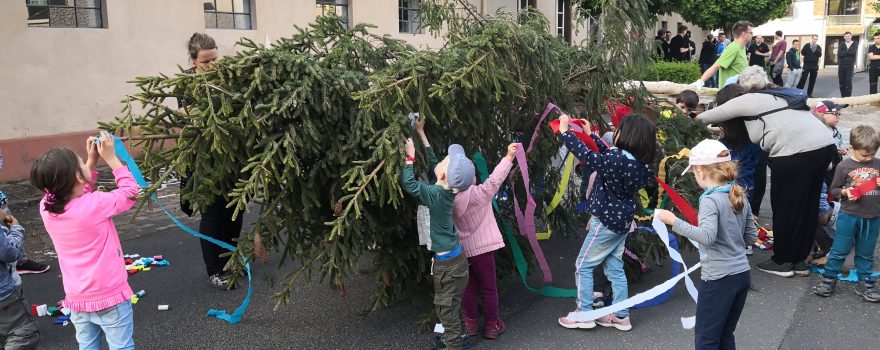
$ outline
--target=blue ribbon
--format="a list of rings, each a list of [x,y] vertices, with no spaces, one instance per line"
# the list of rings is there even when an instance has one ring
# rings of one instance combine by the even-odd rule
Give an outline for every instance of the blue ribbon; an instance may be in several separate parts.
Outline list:
[[[252,294],[251,271],[249,262],[242,256],[242,261],[245,265],[247,273],[248,283],[248,289],[247,294],[241,305],[230,315],[224,310],[209,309],[207,315],[226,321],[231,324],[235,324],[241,321],[242,316],[246,310],[250,302]],[[126,163],[133,177],[141,188],[145,188],[149,186],[136,163],[130,155],[121,139],[114,135],[114,143],[117,157],[123,162]],[[201,239],[208,241],[229,251],[235,251],[236,247],[224,242],[200,233],[190,228],[180,221],[163,206],[154,193],[151,198],[162,211],[179,227],[187,233]]]
[[[675,289],[674,287],[673,287],[652,299],[636,305],[633,308],[637,309],[655,306],[665,303],[671,296]],[[682,269],[681,264],[674,260],[670,259],[672,264],[671,267],[671,275],[674,277],[681,273]],[[669,232],[670,247],[679,252],[679,248],[677,240],[673,234]],[[637,228],[648,232],[657,234],[653,228],[641,226]]]

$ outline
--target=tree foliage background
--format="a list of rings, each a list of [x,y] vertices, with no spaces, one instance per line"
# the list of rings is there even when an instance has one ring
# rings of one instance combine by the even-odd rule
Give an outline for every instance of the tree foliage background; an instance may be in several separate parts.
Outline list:
[[[259,215],[251,228],[241,236],[235,256],[253,257],[253,240],[258,234],[269,250],[280,252],[279,266],[292,265],[277,296],[279,304],[287,301],[299,283],[327,283],[344,294],[347,280],[364,260],[376,282],[370,309],[378,309],[404,297],[429,296],[430,253],[418,245],[415,224],[416,201],[403,196],[397,180],[403,162],[402,143],[411,133],[407,113],[417,111],[429,121],[428,135],[439,149],[455,141],[469,150],[482,150],[492,167],[512,140],[528,144],[541,110],[551,101],[575,115],[598,121],[610,101],[623,101],[657,119],[666,151],[674,152],[705,135],[705,129],[686,118],[659,118],[658,101],[642,90],[624,91],[621,86],[627,75],[648,61],[647,34],[652,26],[646,0],[609,0],[601,2],[596,17],[603,31],[614,34],[601,41],[572,47],[549,33],[548,20],[535,12],[481,14],[465,0],[422,0],[421,17],[426,28],[448,42],[437,51],[419,51],[401,41],[369,34],[369,25],[359,24],[347,29],[334,17],[325,17],[268,47],[245,39],[239,43],[244,49],[217,62],[214,69],[198,74],[140,77],[132,81],[141,91],[125,99],[122,116],[100,127],[129,135],[143,151],[142,171],[153,183],[142,195],[144,200],[174,174],[193,174],[181,196],[199,209],[220,195],[228,199],[238,214],[257,206]],[[545,126],[528,158],[533,178],[554,173],[552,159],[560,145]],[[571,200],[549,220],[557,232],[572,231],[573,211],[575,200]],[[665,254],[651,237],[633,237],[633,250],[657,259]],[[499,279],[509,277],[514,270],[508,246],[498,254]],[[546,188],[555,189],[559,177],[546,175]],[[186,111],[171,108],[176,100],[185,101]],[[513,221],[508,204],[501,218]]]
[[[651,15],[662,14],[678,13],[687,21],[708,30],[720,29],[730,31],[734,23],[740,20],[746,20],[758,26],[767,22],[784,16],[793,2],[792,0],[716,0],[712,1],[696,0],[648,0],[648,10]],[[607,2],[600,0],[574,0],[574,3],[583,8],[590,9],[600,8]],[[665,29],[675,32],[674,27]]]

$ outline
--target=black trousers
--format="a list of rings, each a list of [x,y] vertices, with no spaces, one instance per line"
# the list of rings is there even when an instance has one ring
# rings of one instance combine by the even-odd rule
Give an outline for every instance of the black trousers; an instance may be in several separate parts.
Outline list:
[[[817,225],[819,197],[826,170],[836,150],[833,144],[820,149],[787,156],[769,158],[769,165],[772,172],[771,185],[771,204],[773,212],[774,249],[773,261],[779,264],[802,262],[810,254],[814,241]]]
[[[838,66],[839,88],[841,93],[841,97],[850,97],[852,94],[852,82],[854,71],[854,65],[850,64],[842,64]]]
[[[734,333],[740,317],[743,311],[751,280],[749,270],[738,274],[730,275],[711,281],[702,281],[699,292],[700,299],[697,304],[695,331],[695,350],[736,349]]]
[[[749,200],[753,215],[759,216],[762,201],[766,191],[767,173],[767,168],[769,153],[762,150],[754,175],[754,184],[753,195]]]
[[[227,243],[235,247],[237,243],[232,240],[239,238],[243,223],[243,213],[240,213],[236,220],[230,220],[234,212],[234,208],[226,208],[227,202],[223,197],[218,197],[211,205],[203,209],[199,227],[199,232],[205,235]],[[229,251],[205,240],[200,240],[202,250],[203,258],[208,276],[221,273],[230,258],[226,257],[221,258],[220,255]]]
[[[875,67],[877,68],[870,68],[869,71],[869,94],[876,94],[878,91],[878,79],[880,79],[880,67]]]
[[[807,82],[808,75],[809,77],[809,82],[808,86],[807,91],[808,96],[812,97],[812,95],[818,71],[817,69],[812,69],[808,70],[804,69],[803,72],[799,82],[798,81],[797,88],[799,89],[803,89]]]

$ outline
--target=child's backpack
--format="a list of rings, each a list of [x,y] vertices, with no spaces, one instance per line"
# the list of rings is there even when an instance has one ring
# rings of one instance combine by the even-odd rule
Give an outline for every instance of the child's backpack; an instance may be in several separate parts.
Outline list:
[[[807,104],[808,95],[805,90],[789,87],[776,89],[764,90],[755,91],[758,93],[768,94],[776,97],[785,99],[787,102],[787,106],[764,112],[754,116],[749,116],[743,117],[746,121],[761,120],[764,116],[788,109],[808,111],[811,109]]]

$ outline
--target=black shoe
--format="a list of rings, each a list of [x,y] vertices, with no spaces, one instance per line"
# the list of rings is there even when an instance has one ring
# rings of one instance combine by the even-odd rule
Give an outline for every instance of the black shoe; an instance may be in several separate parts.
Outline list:
[[[804,277],[809,276],[810,272],[809,266],[807,265],[805,261],[800,261],[802,262],[792,264],[792,269],[795,276]]]
[[[820,278],[820,282],[813,290],[814,294],[819,295],[817,296],[827,297],[833,294],[836,288],[836,282],[837,282],[836,278],[830,278],[822,276]]]
[[[20,260],[16,266],[16,271],[20,274],[36,274],[43,273],[49,270],[50,266],[47,264],[28,259],[23,259],[25,260]]]
[[[875,288],[875,284],[872,280],[871,282],[865,281],[860,281],[856,290],[856,294],[863,297],[864,300],[871,302],[880,302],[880,292],[877,292]]]
[[[766,261],[758,264],[756,266],[757,269],[767,273],[773,274],[782,277],[793,277],[794,273],[788,264],[779,264],[770,259]]]

